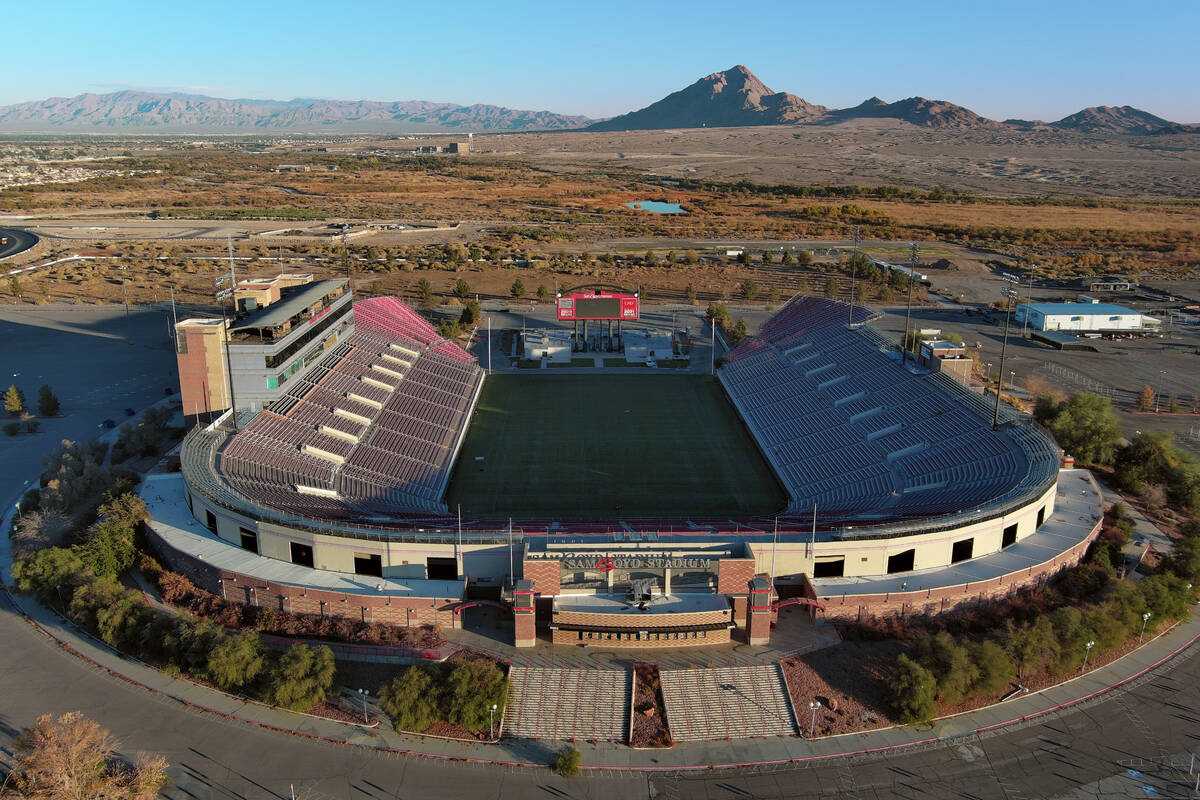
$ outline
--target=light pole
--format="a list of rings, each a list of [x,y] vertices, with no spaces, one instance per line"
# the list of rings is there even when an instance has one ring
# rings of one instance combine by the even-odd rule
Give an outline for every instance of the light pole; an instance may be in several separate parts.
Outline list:
[[[1081,666],[1081,673],[1086,670],[1086,664],[1091,650],[1096,644],[1094,640],[1091,640],[1085,644],[1085,657]]]
[[[914,241],[911,245],[910,263],[911,263],[910,271],[908,275],[908,292],[906,318],[904,339],[902,343],[902,364],[906,366],[909,346],[909,336],[911,313],[913,285],[915,282],[915,273],[918,260],[918,246]]]
[[[815,727],[815,718],[817,710],[823,706],[819,701],[814,700],[809,702],[809,707],[812,713],[810,725],[810,739],[813,738]]]
[[[498,707],[498,704],[492,704],[489,709],[489,738],[493,739],[495,738],[494,729],[494,715]]]
[[[1141,628],[1141,632],[1139,634],[1139,647],[1142,643],[1146,626],[1148,621],[1152,616],[1151,612],[1145,612],[1142,616],[1143,624]]]
[[[1011,389],[1015,391],[1017,387],[1015,383],[1015,371],[1010,371],[1010,385]]]
[[[990,386],[991,362],[986,362],[985,383],[985,394],[986,396],[986,391]]]
[[[853,249],[851,259],[851,277],[850,298],[848,320],[848,326],[852,326],[853,322],[854,294],[856,279],[856,267],[858,251],[858,247],[860,239],[860,225],[854,225],[852,229],[853,233]]]
[[[1016,293],[1013,289],[1005,289],[1004,296],[1006,308],[1005,327],[1003,336],[997,388],[993,424],[993,430],[999,430],[999,418],[1001,387],[1007,342],[1012,313],[1012,308],[1015,303]]]
[[[1159,400],[1162,394],[1162,390],[1164,385],[1166,374],[1166,370],[1160,370],[1160,378],[1158,382],[1158,391],[1155,395],[1155,413],[1158,413],[1159,409]]]
[[[369,720],[366,698],[367,700],[368,691],[364,689],[357,689],[357,693],[359,694],[363,706],[364,724],[368,724]]]
[[[19,520],[23,521],[23,514],[20,501],[14,503],[14,508],[18,511]]]

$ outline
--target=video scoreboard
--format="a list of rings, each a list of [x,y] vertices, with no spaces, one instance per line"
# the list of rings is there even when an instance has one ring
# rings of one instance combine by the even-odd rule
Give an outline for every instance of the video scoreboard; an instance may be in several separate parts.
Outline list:
[[[639,299],[637,295],[631,295],[597,291],[585,293],[565,295],[557,297],[557,318],[561,321],[584,320],[637,320],[639,316]]]

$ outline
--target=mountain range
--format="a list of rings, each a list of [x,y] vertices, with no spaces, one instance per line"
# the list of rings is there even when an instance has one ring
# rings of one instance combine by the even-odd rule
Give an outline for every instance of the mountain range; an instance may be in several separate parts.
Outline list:
[[[492,105],[461,105],[423,101],[386,102],[297,99],[287,101],[222,99],[196,95],[171,94],[126,90],[108,94],[85,94],[70,98],[55,98],[0,107],[0,130],[16,131],[169,132],[207,132],[240,133],[262,131],[293,132],[422,132],[555,130],[580,128],[594,120],[544,111],[515,110]]]
[[[401,133],[507,132],[576,130],[615,131],[774,125],[833,125],[861,119],[891,119],[925,128],[949,130],[1060,130],[1091,134],[1163,134],[1200,132],[1200,127],[1174,123],[1128,105],[1090,107],[1052,123],[1014,119],[997,122],[948,101],[912,97],[889,103],[875,96],[852,108],[830,109],[790,93],[773,91],[742,64],[710,75],[639,110],[601,121],[546,111],[517,110],[491,105],[462,105],[415,100],[391,102],[294,99],[289,101],[224,99],[195,95],[127,90],[106,94],[85,94],[69,98],[55,98],[0,107],[0,132],[137,132],[252,133],[256,132]]]

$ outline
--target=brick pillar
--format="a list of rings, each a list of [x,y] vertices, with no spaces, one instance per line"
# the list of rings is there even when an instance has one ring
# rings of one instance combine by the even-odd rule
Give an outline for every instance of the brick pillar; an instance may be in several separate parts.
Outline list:
[[[514,588],[513,598],[514,632],[514,647],[533,647],[536,643],[536,604],[531,582],[527,580],[518,580]]]
[[[767,579],[757,576],[750,584],[750,592],[748,606],[747,640],[750,645],[764,645],[769,643],[770,636],[771,608],[771,589]]]

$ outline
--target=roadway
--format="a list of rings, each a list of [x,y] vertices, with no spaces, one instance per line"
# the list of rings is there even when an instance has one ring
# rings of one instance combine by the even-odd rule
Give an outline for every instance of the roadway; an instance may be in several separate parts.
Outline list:
[[[26,230],[11,228],[0,228],[0,239],[7,237],[8,243],[0,246],[0,260],[23,252],[35,246],[39,240],[38,236]]]
[[[180,800],[289,798],[294,786],[296,797],[310,800],[392,798],[626,798],[712,800],[743,798],[990,798],[1188,797],[1187,754],[1200,749],[1200,663],[1189,650],[1128,688],[1029,724],[888,755],[846,757],[799,766],[673,775],[624,772],[592,775],[569,782],[538,769],[494,767],[407,757],[299,738],[200,713],[114,678],[66,652],[26,623],[14,610],[6,594],[0,598],[0,745],[10,749],[13,736],[41,714],[79,710],[117,734],[123,754],[152,750],[168,758],[172,783],[163,796]],[[856,746],[852,735],[844,739],[847,750]],[[544,742],[545,754],[559,745]]]

